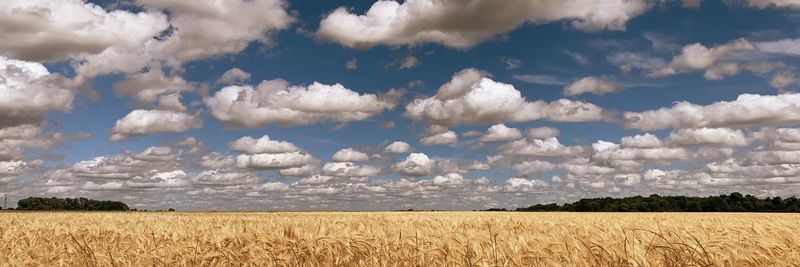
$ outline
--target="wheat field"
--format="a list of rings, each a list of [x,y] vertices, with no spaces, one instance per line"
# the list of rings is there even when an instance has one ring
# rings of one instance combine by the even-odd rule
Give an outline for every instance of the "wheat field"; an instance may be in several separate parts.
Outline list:
[[[185,266],[249,265],[268,266],[790,266],[800,264],[800,214],[625,213],[523,213],[501,212],[366,212],[248,213],[78,213],[46,212],[42,213],[0,213],[0,265],[39,266],[124,266],[132,265]]]

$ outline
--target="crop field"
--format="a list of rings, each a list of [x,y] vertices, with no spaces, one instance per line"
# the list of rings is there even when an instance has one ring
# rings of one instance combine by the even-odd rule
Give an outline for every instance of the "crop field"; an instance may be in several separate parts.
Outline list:
[[[64,212],[20,213],[0,213],[0,265],[53,266],[188,265],[192,266],[227,265],[290,266],[618,266],[789,266],[800,262],[800,214],[696,213],[538,213],[486,212],[387,212],[229,213],[68,213]]]

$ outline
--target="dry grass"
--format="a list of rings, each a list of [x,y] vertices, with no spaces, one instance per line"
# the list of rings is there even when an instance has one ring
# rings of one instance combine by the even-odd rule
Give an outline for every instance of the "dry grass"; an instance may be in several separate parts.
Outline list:
[[[334,266],[592,266],[780,266],[800,263],[800,215],[781,214],[577,213],[481,213],[477,212],[373,213],[0,213],[0,265],[54,266],[185,265]]]

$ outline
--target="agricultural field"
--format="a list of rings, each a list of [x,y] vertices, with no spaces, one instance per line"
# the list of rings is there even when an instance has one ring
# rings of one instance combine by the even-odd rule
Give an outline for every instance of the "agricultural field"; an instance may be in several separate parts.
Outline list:
[[[0,265],[51,266],[189,265],[194,266],[226,265],[293,266],[618,266],[785,266],[800,263],[800,214],[710,213],[526,213],[504,212],[304,212],[278,213],[174,213],[113,212],[103,213],[42,212],[7,213],[0,213]]]

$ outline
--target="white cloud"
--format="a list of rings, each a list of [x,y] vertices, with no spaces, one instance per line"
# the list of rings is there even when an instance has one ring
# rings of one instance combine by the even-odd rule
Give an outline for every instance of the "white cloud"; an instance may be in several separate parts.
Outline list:
[[[266,44],[271,42],[270,35],[274,32],[285,29],[295,20],[287,11],[287,3],[282,0],[241,0],[227,1],[224,6],[213,0],[193,1],[191,5],[187,5],[184,1],[174,0],[136,0],[137,4],[143,5],[148,8],[169,11],[170,16],[169,21],[174,31],[154,47],[158,54],[166,57],[169,64],[176,65],[176,63],[200,59],[220,55],[237,53],[245,49],[251,42],[256,41]]]
[[[454,75],[451,81],[439,88],[437,95],[426,99],[416,99],[407,105],[405,115],[414,120],[423,120],[432,125],[454,126],[461,124],[473,124],[507,122],[521,122],[545,119],[556,121],[597,121],[607,119],[611,116],[609,112],[595,105],[588,103],[563,99],[550,102],[538,101],[528,102],[513,85],[501,83],[485,77],[483,73],[473,69],[466,69]]]
[[[576,155],[584,152],[584,148],[577,146],[565,146],[560,143],[556,137],[550,137],[552,138],[540,139],[525,139],[517,140],[501,146],[498,148],[502,153],[507,154],[529,156],[554,157]]]
[[[595,152],[592,158],[605,161],[647,161],[670,162],[691,159],[692,155],[685,148],[671,148],[667,147],[651,148],[623,148],[616,144],[599,140],[592,145]]]
[[[168,95],[164,95],[159,97],[158,101],[157,108],[163,110],[169,110],[179,112],[183,112],[188,109],[181,103],[181,94],[170,94]]]
[[[421,63],[420,62],[418,58],[414,56],[407,56],[400,62],[399,63],[399,69],[409,69],[417,66]]]
[[[533,139],[542,139],[554,137],[558,137],[560,133],[558,129],[550,127],[539,127],[537,128],[532,128],[527,131],[527,137]]]
[[[220,169],[235,166],[235,159],[231,156],[226,156],[216,152],[213,152],[206,155],[203,155],[199,161],[199,165],[205,168],[212,169]]]
[[[369,159],[369,157],[366,153],[356,150],[352,148],[346,148],[338,151],[332,156],[332,160],[338,162],[349,162],[364,161]]]
[[[711,80],[715,80],[719,79],[723,76],[734,74],[738,71],[738,65],[733,62],[720,62],[726,59],[730,54],[741,51],[754,50],[755,46],[746,39],[740,38],[728,43],[709,48],[699,43],[689,44],[682,49],[681,53],[673,58],[669,65],[663,68],[650,70],[652,71],[648,74],[653,77],[662,77],[697,70],[705,70],[705,77]]]
[[[523,137],[521,131],[515,128],[510,128],[503,124],[495,124],[490,127],[485,134],[481,136],[479,140],[482,142],[490,142],[509,141],[519,139]]]
[[[321,38],[337,42],[345,46],[361,48],[383,45],[397,46],[402,45],[413,45],[432,42],[455,48],[468,48],[493,37],[510,31],[526,23],[540,24],[564,20],[569,21],[571,26],[577,29],[587,31],[610,30],[624,30],[627,21],[643,13],[651,7],[650,2],[634,0],[630,1],[621,0],[582,2],[513,0],[497,2],[488,2],[471,0],[467,2],[457,1],[410,0],[402,3],[391,1],[379,1],[374,3],[364,15],[352,14],[348,8],[340,7],[322,19],[317,35]],[[485,12],[492,9],[490,14]]]
[[[420,143],[427,146],[436,145],[441,145],[454,144],[458,143],[458,136],[454,131],[448,130],[443,132],[437,133],[427,136],[425,136],[420,139]]]
[[[29,170],[29,166],[26,162],[22,161],[0,161],[0,184],[5,184],[10,182],[15,179],[15,177],[24,173]]]
[[[462,185],[470,181],[463,178],[465,177],[457,173],[447,173],[449,174],[435,176],[432,180],[433,184],[437,186],[457,186]]]
[[[309,154],[302,152],[287,152],[289,153],[266,154],[243,154],[236,157],[237,166],[240,168],[249,168],[263,170],[276,170],[300,167],[307,165],[318,164],[319,160],[318,160]]]
[[[620,185],[627,187],[632,187],[639,186],[641,181],[641,175],[637,174],[618,174],[614,176],[615,181]]]
[[[517,175],[526,176],[530,176],[535,175],[542,172],[552,170],[556,168],[556,165],[552,163],[545,161],[536,160],[532,161],[524,161],[513,165],[512,168]]]
[[[341,177],[369,177],[377,175],[381,172],[380,168],[367,165],[359,165],[352,162],[329,162],[324,165],[322,169],[323,173],[326,175]]]
[[[667,66],[667,62],[662,59],[648,56],[640,53],[624,52],[620,52],[612,54],[607,57],[608,62],[619,67],[625,73],[629,72],[633,69],[641,69],[648,70],[659,69],[663,68]]]
[[[138,48],[168,27],[167,16],[156,12],[145,12],[133,13],[123,10],[107,11],[97,5],[77,0],[51,1],[45,0],[8,0],[0,3],[0,36],[4,36],[4,40],[0,45],[0,54],[20,59],[38,61],[60,61],[84,53],[95,54],[111,47],[130,49]]]
[[[72,66],[76,71],[78,80],[84,81],[99,75],[115,73],[136,73],[145,68],[164,67],[181,71],[185,62],[241,52],[254,41],[269,45],[272,33],[287,28],[295,19],[287,12],[287,3],[282,0],[232,0],[221,6],[213,0],[198,0],[189,5],[182,1],[166,0],[136,0],[136,4],[141,5],[148,13],[131,14],[123,11],[114,11],[109,14],[121,14],[136,18],[141,17],[142,21],[133,21],[127,26],[123,25],[113,29],[114,34],[104,39],[117,40],[115,36],[121,34],[128,36],[128,29],[146,28],[155,30],[142,33],[137,42],[130,45],[123,45],[116,43],[72,56]],[[157,16],[157,23],[143,20],[149,16]],[[73,29],[63,34],[80,33],[81,29]],[[68,2],[79,2],[72,0]]]
[[[542,191],[550,186],[548,183],[540,180],[530,180],[523,178],[519,178],[513,177],[515,178],[510,178],[505,181],[507,191],[532,192],[538,191]]]
[[[663,147],[664,143],[656,136],[650,133],[646,133],[642,135],[628,136],[621,138],[621,144],[623,147],[636,148],[654,148]]]
[[[794,56],[800,56],[800,39],[783,39],[779,40],[762,42],[755,43],[756,48],[760,50],[768,53],[783,54]]]
[[[408,143],[400,141],[395,141],[388,145],[384,148],[384,151],[388,153],[407,153],[414,152],[412,148]]]
[[[136,135],[146,135],[160,133],[178,133],[202,127],[202,119],[197,115],[191,115],[186,113],[164,110],[144,110],[138,109],[132,111],[124,117],[116,121],[115,125],[111,130],[112,134],[110,139],[113,141],[120,141]]]
[[[426,155],[422,153],[410,153],[404,161],[399,162],[393,165],[393,170],[398,173],[403,175],[419,177],[428,175],[432,172],[435,162]]]
[[[251,74],[241,69],[234,67],[224,72],[223,75],[215,82],[222,84],[237,84],[246,82],[250,80]]]
[[[41,64],[10,59],[0,56],[0,126],[10,126],[28,123],[38,123],[46,111],[56,111],[67,112],[71,111],[74,97],[74,93],[63,86],[60,76],[53,75]]]
[[[564,95],[569,96],[573,96],[588,93],[599,95],[602,95],[619,91],[623,89],[623,87],[615,82],[603,77],[588,76],[575,81],[568,85],[564,89]]]
[[[722,101],[703,106],[694,104],[684,101],[678,102],[671,107],[639,112],[624,112],[625,127],[643,130],[654,130],[670,128],[731,127],[754,125],[772,125],[794,123],[800,122],[800,107],[796,104],[800,99],[800,94],[761,95],[749,94],[741,94],[733,101]]]
[[[673,132],[666,138],[666,142],[670,144],[681,146],[708,145],[715,145],[729,147],[733,147],[744,146],[748,144],[747,140],[744,134],[741,130],[735,130],[728,128],[693,128],[691,129],[680,129],[675,132]]]
[[[9,160],[17,160],[25,158],[25,148],[41,150],[46,150],[60,144],[69,139],[82,138],[89,134],[81,133],[73,135],[56,132],[46,132],[42,125],[30,124],[19,125],[6,127],[0,127],[0,161]]]
[[[272,140],[267,134],[257,139],[249,136],[242,137],[228,144],[228,150],[249,154],[257,154],[264,153],[273,154],[293,152],[299,152],[301,149],[292,143],[285,141]]]
[[[134,188],[182,188],[190,185],[187,175],[184,171],[180,170],[174,170],[176,171],[160,172],[156,173],[147,178],[139,177],[135,177],[129,180],[124,183],[125,187]]]
[[[253,189],[257,191],[264,192],[275,192],[286,191],[289,189],[289,185],[279,182],[268,182],[256,186],[255,185]]]
[[[774,75],[770,82],[770,86],[771,86],[778,89],[785,89],[790,86],[798,83],[799,82],[795,74],[796,73],[788,72],[779,72]]]
[[[315,82],[308,86],[289,86],[284,80],[265,80],[255,88],[248,86],[230,86],[223,88],[211,97],[207,97],[203,100],[209,108],[213,116],[224,123],[240,127],[258,128],[273,124],[288,126],[306,125],[322,121],[346,122],[363,120],[394,108],[398,97],[403,93],[392,89],[384,95],[366,94],[360,94],[339,84],[327,85]]]
[[[293,167],[279,170],[279,174],[282,176],[288,176],[301,177],[311,175],[319,172],[319,161],[314,161],[308,164],[298,167]]]
[[[125,80],[116,83],[113,87],[114,93],[119,96],[132,96],[138,101],[142,103],[155,103],[161,96],[173,94],[179,94],[183,92],[190,92],[194,90],[194,85],[188,82],[181,77],[177,76],[166,76],[160,69],[151,69],[145,72],[127,75]]]
[[[743,0],[751,7],[755,7],[760,9],[769,8],[785,8],[800,9],[800,3],[795,0]]]

